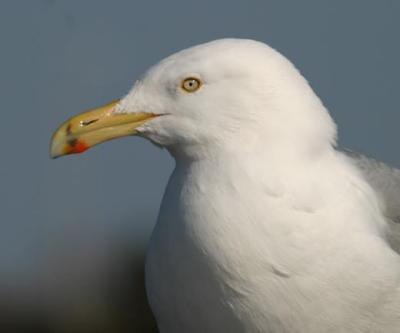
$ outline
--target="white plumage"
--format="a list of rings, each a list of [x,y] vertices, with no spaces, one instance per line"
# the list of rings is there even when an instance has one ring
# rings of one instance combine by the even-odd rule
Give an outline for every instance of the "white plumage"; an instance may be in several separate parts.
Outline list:
[[[203,332],[400,332],[400,258],[386,240],[388,224],[378,197],[349,157],[335,149],[336,127],[329,114],[306,81],[288,60],[265,44],[248,40],[225,39],[197,46],[172,55],[153,67],[120,103],[118,112],[124,113],[145,111],[164,115],[147,122],[137,129],[141,135],[168,149],[177,162],[165,193],[158,221],[152,236],[146,260],[146,283],[150,304],[155,314],[161,333]],[[200,89],[192,93],[184,92],[179,85],[182,80],[193,77],[203,83]]]

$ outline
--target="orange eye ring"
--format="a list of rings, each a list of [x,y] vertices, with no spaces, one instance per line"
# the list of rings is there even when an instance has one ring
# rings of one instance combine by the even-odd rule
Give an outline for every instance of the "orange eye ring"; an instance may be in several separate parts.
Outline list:
[[[181,84],[181,88],[185,91],[189,93],[192,93],[196,91],[201,87],[202,83],[199,79],[193,77],[189,77],[189,78],[184,79]]]

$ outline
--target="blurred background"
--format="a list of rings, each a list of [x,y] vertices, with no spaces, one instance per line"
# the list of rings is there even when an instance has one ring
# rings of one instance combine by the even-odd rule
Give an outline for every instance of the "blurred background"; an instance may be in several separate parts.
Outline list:
[[[0,130],[0,332],[56,333],[127,332],[155,332],[155,325],[146,302],[143,281],[143,267],[145,247],[155,222],[163,191],[174,164],[166,152],[137,137],[108,142],[81,155],[51,161],[48,156],[48,143],[53,130],[65,119],[76,113],[124,95],[138,76],[154,63],[173,52],[192,45],[223,37],[251,38],[267,42],[292,60],[306,77],[331,112],[339,127],[340,145],[362,152],[396,166],[400,166],[400,153],[397,148],[400,140],[398,99],[400,70],[399,62],[400,1],[388,0],[241,1],[231,0],[214,1],[54,0],[2,0],[0,4]]]

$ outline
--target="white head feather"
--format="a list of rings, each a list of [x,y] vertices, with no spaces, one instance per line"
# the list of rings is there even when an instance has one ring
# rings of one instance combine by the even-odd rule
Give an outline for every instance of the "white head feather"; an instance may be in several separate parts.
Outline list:
[[[328,113],[307,82],[290,62],[276,51],[265,44],[251,40],[229,39],[222,39],[186,49],[167,58],[151,68],[120,103],[119,112],[138,112],[142,111],[169,115],[152,121],[139,128],[142,135],[176,153],[193,157],[219,148],[236,150],[240,147],[253,149],[252,145],[262,145],[267,152],[277,151],[289,153],[315,153],[334,144],[336,136],[336,128]],[[194,93],[187,93],[181,89],[181,81],[189,77],[195,77],[202,81],[202,87]]]

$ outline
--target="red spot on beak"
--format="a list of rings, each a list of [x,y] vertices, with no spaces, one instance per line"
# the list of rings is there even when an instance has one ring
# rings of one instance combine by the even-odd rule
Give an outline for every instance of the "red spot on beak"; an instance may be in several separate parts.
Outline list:
[[[70,142],[69,142],[67,146],[65,148],[65,153],[68,154],[75,154],[82,153],[90,148],[84,141],[80,140],[74,140]]]

